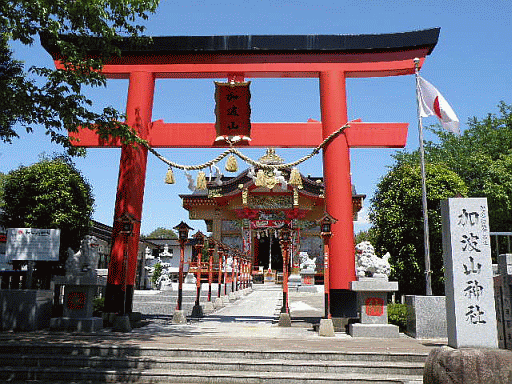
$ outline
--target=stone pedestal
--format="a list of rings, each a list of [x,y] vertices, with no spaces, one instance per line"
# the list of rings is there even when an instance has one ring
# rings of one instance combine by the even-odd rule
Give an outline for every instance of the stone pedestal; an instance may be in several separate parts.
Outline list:
[[[53,329],[75,330],[85,332],[94,332],[103,328],[103,321],[101,318],[92,316],[93,310],[93,301],[100,285],[96,276],[65,277],[59,276],[54,279],[55,285],[64,285],[63,318],[51,318],[50,328]]]
[[[207,314],[208,314],[214,311],[214,303],[210,301],[209,302],[205,302],[203,308],[203,312]]]
[[[417,339],[428,339],[447,338],[446,306],[445,301],[445,296],[422,296],[406,295],[405,302],[407,306],[407,325],[406,334]]]
[[[50,321],[53,301],[53,292],[50,290],[28,290],[9,289],[5,290],[0,290],[0,301],[2,304],[0,307],[0,315],[1,319],[0,330],[5,331],[17,330],[26,331],[34,331],[40,329],[46,328],[50,325]]]
[[[290,314],[286,313],[280,313],[278,325],[280,327],[291,327],[291,319]]]
[[[222,308],[224,305],[222,298],[217,297],[214,302],[214,308],[217,309]]]
[[[194,318],[200,318],[204,317],[203,308],[201,305],[194,305],[193,309],[192,310],[191,317]]]
[[[297,291],[301,285],[301,277],[299,273],[291,273],[288,279],[288,289],[293,291]]]
[[[330,337],[334,337],[335,335],[334,327],[332,319],[322,319],[320,320],[319,329],[319,336]]]
[[[349,324],[349,334],[354,337],[395,338],[399,336],[399,329],[397,326],[388,324],[387,313],[387,294],[398,290],[398,282],[390,282],[385,278],[361,278],[357,281],[351,282],[350,286],[351,290],[357,292],[358,300],[358,306],[360,309],[360,323]]]
[[[186,324],[187,321],[184,313],[183,310],[176,310],[173,315],[172,323],[175,324]]]
[[[301,270],[301,286],[299,287],[299,291],[302,292],[316,292],[315,281],[315,271],[311,269],[304,269],[306,270]]]

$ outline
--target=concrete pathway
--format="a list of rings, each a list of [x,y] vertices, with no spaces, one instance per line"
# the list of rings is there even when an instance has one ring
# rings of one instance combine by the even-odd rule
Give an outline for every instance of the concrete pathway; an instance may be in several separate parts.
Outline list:
[[[253,291],[248,294],[207,316],[204,320],[209,321],[215,320],[225,322],[256,322],[271,323],[279,312],[282,302],[282,290],[281,286],[272,284],[266,284],[264,285],[258,285],[253,287]]]

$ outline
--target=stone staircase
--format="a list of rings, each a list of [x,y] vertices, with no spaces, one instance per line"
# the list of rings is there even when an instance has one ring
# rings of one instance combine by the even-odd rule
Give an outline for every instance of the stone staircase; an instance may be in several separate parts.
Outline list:
[[[355,351],[308,351],[238,350],[233,348],[177,347],[139,347],[102,344],[66,343],[14,343],[3,340],[0,344],[0,382],[13,384],[28,383],[50,384],[148,383],[259,383],[271,384],[318,383],[421,383],[426,353],[382,353]]]

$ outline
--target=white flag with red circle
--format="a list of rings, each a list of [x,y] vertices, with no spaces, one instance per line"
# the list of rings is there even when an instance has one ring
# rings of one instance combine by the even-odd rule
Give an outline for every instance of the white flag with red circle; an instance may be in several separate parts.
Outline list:
[[[438,117],[442,126],[446,129],[456,134],[460,134],[459,127],[459,121],[455,113],[446,100],[434,86],[422,78],[418,76],[418,88],[420,112],[420,117],[436,116]]]

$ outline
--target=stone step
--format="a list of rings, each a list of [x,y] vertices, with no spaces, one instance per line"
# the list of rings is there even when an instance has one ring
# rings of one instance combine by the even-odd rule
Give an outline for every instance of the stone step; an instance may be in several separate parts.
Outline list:
[[[287,350],[247,350],[204,348],[171,347],[159,348],[133,348],[120,346],[104,345],[56,344],[18,343],[14,344],[0,343],[0,365],[2,365],[2,357],[15,356],[29,360],[34,356],[70,356],[87,358],[104,357],[128,358],[132,357],[152,359],[165,357],[170,358],[193,358],[202,359],[210,358],[232,360],[245,360],[254,361],[275,360],[300,361],[307,365],[313,362],[334,362],[338,361],[353,362],[359,362],[424,363],[427,357],[425,353],[374,352],[358,351],[321,351]]]
[[[423,375],[423,363],[415,362],[352,361],[304,361],[298,360],[270,359],[262,360],[185,357],[143,357],[106,357],[60,356],[50,365],[54,369],[85,369],[92,368],[106,370],[143,370],[147,371],[203,370],[262,372],[274,372],[286,375],[291,372],[300,373],[371,374],[377,372],[381,375]],[[11,367],[20,366],[27,368],[47,367],[48,355],[17,356],[7,355],[0,355],[3,366]]]
[[[8,367],[0,370],[0,381],[12,383],[28,383],[32,381],[39,384],[57,384],[56,378],[62,383],[90,384],[119,382],[147,384],[152,383],[197,383],[248,384],[281,384],[285,382],[289,384],[323,384],[327,383],[390,384],[396,383],[400,384],[421,383],[422,377],[417,376],[395,374],[385,375],[375,373],[371,374],[362,374],[350,373],[346,374],[324,373],[290,372],[259,372],[237,371],[207,370],[132,370],[104,370],[95,368],[73,369],[35,368],[31,369],[19,367]]]

